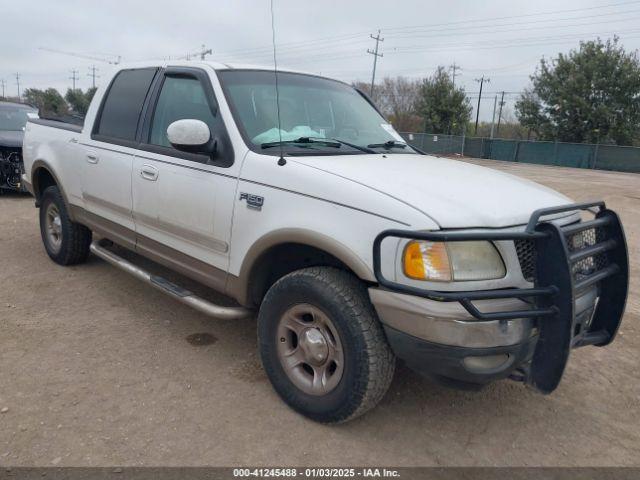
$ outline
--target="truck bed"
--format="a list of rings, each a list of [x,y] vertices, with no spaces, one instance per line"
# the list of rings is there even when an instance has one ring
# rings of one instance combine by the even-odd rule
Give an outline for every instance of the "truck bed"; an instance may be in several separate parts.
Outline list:
[[[75,124],[54,120],[45,119],[41,118],[31,118],[28,123],[33,123],[50,127],[71,131],[77,133],[81,133],[84,126]]]

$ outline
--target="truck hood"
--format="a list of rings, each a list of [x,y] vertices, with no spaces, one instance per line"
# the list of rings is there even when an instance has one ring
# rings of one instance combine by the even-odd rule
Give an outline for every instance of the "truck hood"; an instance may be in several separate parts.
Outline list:
[[[496,170],[452,159],[431,156],[407,154],[387,154],[383,155],[357,155],[306,157],[295,157],[296,162],[354,182],[377,191],[423,213],[443,228],[462,228],[483,227],[498,228],[525,224],[535,209],[572,203],[569,198],[542,185]],[[569,216],[571,212],[556,217]]]
[[[0,147],[6,147],[17,148],[22,147],[23,142],[24,132],[22,131],[0,131]]]

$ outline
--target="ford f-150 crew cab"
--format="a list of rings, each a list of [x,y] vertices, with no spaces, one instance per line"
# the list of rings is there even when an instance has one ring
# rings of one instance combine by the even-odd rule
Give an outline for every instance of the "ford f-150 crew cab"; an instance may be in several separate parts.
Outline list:
[[[502,377],[519,380],[546,394],[557,388],[572,348],[589,345],[604,346],[613,340],[622,317],[627,294],[628,262],[624,233],[617,215],[601,202],[578,204],[547,188],[504,173],[452,159],[425,155],[405,143],[365,95],[345,83],[309,74],[203,62],[141,64],[118,68],[94,97],[82,127],[33,118],[27,125],[24,143],[25,183],[36,198],[44,247],[52,260],[64,266],[83,262],[91,252],[191,306],[218,318],[234,319],[257,313],[259,351],[265,371],[280,397],[297,411],[320,422],[341,422],[373,408],[389,388],[397,356],[415,370],[453,386],[475,388]],[[236,305],[220,306],[136,265],[121,249],[131,250],[232,298]]]

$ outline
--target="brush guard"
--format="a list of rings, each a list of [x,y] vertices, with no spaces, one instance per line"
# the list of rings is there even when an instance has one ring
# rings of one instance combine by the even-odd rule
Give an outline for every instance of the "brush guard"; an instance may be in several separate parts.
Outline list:
[[[477,321],[486,321],[531,318],[538,319],[538,341],[530,364],[523,367],[524,381],[543,393],[551,393],[559,384],[572,348],[590,345],[605,346],[614,340],[623,315],[628,291],[628,256],[624,231],[617,214],[600,201],[540,209],[532,214],[524,232],[425,232],[402,230],[385,230],[375,238],[373,246],[374,273],[380,286],[389,290],[444,302],[459,302]],[[535,250],[535,275],[533,287],[455,292],[421,289],[385,279],[381,269],[381,243],[388,237],[444,242],[522,240],[533,241]],[[474,305],[475,300],[515,298],[527,301],[533,305],[531,309],[492,312],[482,312]],[[540,219],[558,213],[588,210],[595,214],[593,219],[560,226]],[[591,288],[597,288],[598,296],[594,309],[575,315],[575,299]]]

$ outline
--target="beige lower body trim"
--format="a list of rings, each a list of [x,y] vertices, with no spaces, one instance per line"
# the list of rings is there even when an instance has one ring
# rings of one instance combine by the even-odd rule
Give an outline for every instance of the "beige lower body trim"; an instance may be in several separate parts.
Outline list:
[[[158,263],[174,270],[198,282],[208,286],[223,294],[224,292],[228,273],[206,263],[184,254],[170,247],[143,236],[137,236],[136,252]]]
[[[112,241],[121,246],[131,250],[135,250],[136,242],[136,236],[135,232],[114,222],[107,220],[76,205],[69,205],[70,212],[75,221],[86,226],[99,235]]]
[[[184,254],[174,249],[146,237],[138,235],[134,231],[87,211],[83,208],[75,205],[69,205],[70,212],[78,223],[85,225],[99,235],[125,248],[133,251],[153,261],[224,294],[227,281],[227,277],[233,277],[223,270]]]

